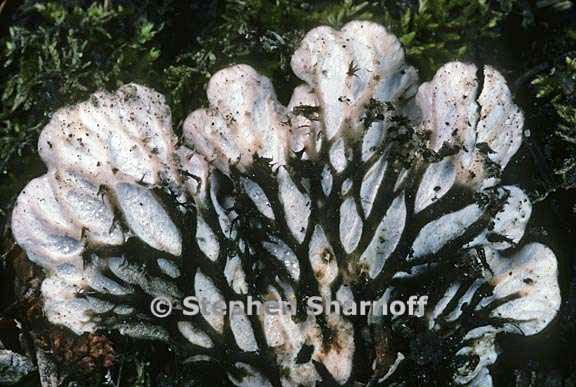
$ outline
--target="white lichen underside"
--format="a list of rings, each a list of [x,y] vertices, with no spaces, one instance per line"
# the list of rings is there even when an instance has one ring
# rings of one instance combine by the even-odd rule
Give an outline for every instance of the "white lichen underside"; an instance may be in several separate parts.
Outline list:
[[[416,87],[417,72],[405,63],[400,42],[377,23],[351,22],[338,31],[322,26],[309,32],[292,58],[292,71],[306,83],[296,88],[287,108],[278,103],[270,80],[243,64],[221,70],[210,79],[207,92],[210,107],[192,112],[184,122],[184,144],[178,146],[165,98],[150,89],[130,83],[114,93],[98,92],[87,101],[58,110],[41,134],[37,148],[49,171],[29,183],[19,196],[12,218],[13,233],[32,261],[44,268],[47,276],[42,286],[46,315],[53,324],[64,325],[79,334],[96,330],[114,315],[115,327],[128,336],[169,340],[170,333],[151,322],[127,323],[121,318],[135,312],[131,306],[90,296],[93,291],[121,298],[140,288],[145,294],[179,300],[183,292],[170,279],[182,276],[177,262],[188,239],[195,238],[208,266],[221,268],[222,238],[234,236],[234,214],[227,203],[219,202],[215,170],[229,176],[249,170],[256,155],[270,160],[276,172],[278,198],[267,197],[262,187],[246,175],[240,184],[265,218],[279,223],[271,202],[279,202],[286,216],[287,235],[267,241],[263,247],[285,267],[291,282],[298,284],[305,276],[304,270],[312,270],[321,296],[326,300],[355,298],[350,289],[354,278],[347,275],[336,294],[332,288],[343,269],[333,256],[341,250],[350,258],[346,272],[366,273],[370,280],[378,280],[410,224],[409,218],[425,212],[457,186],[505,200],[487,226],[462,246],[470,252],[482,247],[489,268],[472,284],[454,283],[426,309],[429,330],[438,331],[448,321],[458,321],[462,308],[446,309],[448,305],[468,303],[482,284],[490,284],[494,291],[478,303],[478,312],[508,299],[490,310],[486,318],[514,321],[499,325],[485,323],[467,333],[458,355],[478,356],[479,362],[458,369],[453,378],[457,383],[483,386],[492,384],[487,367],[497,361],[495,338],[501,331],[530,335],[541,332],[555,316],[560,304],[556,258],[546,246],[534,243],[519,247],[532,207],[521,188],[500,185],[497,175],[486,173],[486,162],[503,169],[521,145],[523,118],[502,76],[495,69],[456,62],[444,65],[431,81]],[[296,358],[303,345],[312,346],[311,360],[322,364],[336,382],[343,384],[352,376],[356,332],[345,317],[328,315],[325,323],[334,336],[328,346],[315,316],[298,322],[287,316],[260,316],[259,322],[277,363],[286,371],[280,378],[283,386],[314,385],[321,377],[313,362],[297,362]],[[413,177],[410,171],[392,171],[386,157],[390,148],[380,155],[376,150],[388,141],[394,123],[386,119],[376,120],[365,130],[367,106],[373,101],[392,104],[398,112],[408,114],[418,131],[429,134],[427,147],[436,152],[456,147],[457,151],[435,162],[425,163],[412,198],[405,192]],[[392,274],[396,279],[416,275],[427,268],[417,260],[436,254],[488,215],[482,207],[473,202],[455,206],[420,229],[405,260],[415,264],[408,270]],[[336,189],[344,199],[338,208],[337,241],[331,240],[327,225],[314,219],[312,188],[300,184],[285,166],[299,153],[303,159],[325,161],[320,190],[328,199]],[[222,317],[207,314],[204,318],[214,331],[209,333],[187,321],[177,323],[182,336],[197,348],[214,348],[213,334],[222,334],[228,323],[240,350],[250,352],[262,351],[249,318],[235,315],[227,324]],[[240,257],[225,257],[226,290],[199,268],[194,277],[194,293],[225,301],[227,292],[243,295],[251,293]],[[99,251],[123,246],[132,236],[169,257],[159,257],[157,264],[164,276],[153,276],[119,256],[100,256]],[[198,209],[195,236],[178,226],[152,189],[168,188],[179,202],[194,202]],[[263,371],[240,361],[235,365],[247,373],[247,377],[229,376],[239,386],[274,385]],[[386,191],[393,199],[372,230],[366,223],[380,209],[373,206]],[[361,141],[361,179],[350,174],[353,143]],[[297,298],[293,284],[280,280],[284,300]],[[304,268],[294,248],[306,244],[308,269]],[[264,299],[281,299],[277,289],[270,286]],[[390,172],[398,175],[393,183],[380,190]],[[390,377],[398,364],[380,376]],[[391,288],[382,297],[382,302],[395,291]],[[214,213],[208,211],[206,203],[214,204]],[[373,316],[372,323],[379,324],[380,316]]]

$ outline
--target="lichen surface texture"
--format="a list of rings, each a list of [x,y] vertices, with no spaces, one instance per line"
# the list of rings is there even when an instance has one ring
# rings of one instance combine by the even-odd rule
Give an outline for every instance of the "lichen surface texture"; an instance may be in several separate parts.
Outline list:
[[[113,93],[97,92],[84,102],[56,111],[40,136],[38,150],[47,167],[46,174],[31,181],[19,195],[12,219],[12,232],[31,260],[47,273],[41,287],[45,314],[51,323],[67,327],[76,334],[109,330],[138,339],[163,341],[187,356],[187,362],[209,362],[236,386],[305,386],[361,383],[370,386],[402,382],[400,370],[442,369],[448,383],[472,386],[492,386],[490,368],[500,355],[499,336],[539,334],[554,318],[561,304],[556,257],[548,247],[525,239],[524,232],[531,215],[531,203],[520,187],[500,184],[501,173],[522,144],[524,119],[502,75],[494,68],[452,61],[441,67],[431,81],[419,84],[416,70],[404,61],[404,52],[397,38],[375,23],[353,21],[338,30],[322,26],[309,31],[292,57],[291,69],[303,83],[295,89],[287,107],[278,102],[271,81],[247,65],[230,66],[213,75],[207,87],[209,106],[194,111],[184,120],[182,138],[176,138],[169,108],[160,93],[136,84],[127,84]],[[189,295],[216,301],[281,300],[297,305],[294,314],[185,314],[180,302]],[[307,313],[306,304],[314,296],[328,303],[373,302],[369,314]],[[428,297],[423,314],[385,315],[379,306],[416,297]],[[160,296],[176,305],[171,315],[161,319],[150,314],[150,303]]]

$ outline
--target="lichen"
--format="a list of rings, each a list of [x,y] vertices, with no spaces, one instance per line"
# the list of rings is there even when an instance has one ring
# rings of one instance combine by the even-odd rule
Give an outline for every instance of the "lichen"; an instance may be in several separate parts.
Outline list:
[[[18,198],[12,221],[13,233],[32,261],[44,268],[47,276],[42,285],[46,316],[52,323],[65,326],[78,334],[110,328],[130,337],[166,342],[193,362],[208,362],[239,386],[309,386],[320,380],[327,383],[393,383],[408,368],[417,379],[425,372],[435,372],[448,383],[477,386],[491,385],[490,367],[498,358],[497,338],[503,334],[532,335],[543,331],[561,306],[554,252],[539,243],[524,243],[524,231],[531,214],[531,202],[519,187],[501,184],[500,174],[521,145],[523,120],[502,75],[492,67],[453,62],[442,66],[431,81],[418,86],[416,70],[406,64],[399,40],[378,23],[350,22],[340,30],[319,26],[307,34],[291,59],[292,70],[305,83],[296,88],[287,107],[278,102],[271,82],[246,64],[229,67],[213,74],[207,89],[209,107],[192,112],[184,123],[181,143],[173,133],[170,111],[161,95],[143,86],[129,84],[112,93],[98,92],[85,102],[58,110],[42,132],[37,146],[49,172],[31,181]],[[179,308],[167,319],[153,318],[148,310],[151,299],[161,296],[178,305],[184,296],[194,294],[221,301],[245,301],[247,297],[293,301],[298,306],[296,316],[201,315],[190,318]],[[383,316],[374,309],[369,316],[309,315],[303,310],[306,300],[317,296],[326,302],[406,300],[413,295],[430,297],[423,316]]]
[[[21,381],[24,378],[34,371],[35,367],[31,360],[24,356],[2,348],[1,342],[0,345],[0,383],[4,386],[10,386],[15,385]]]

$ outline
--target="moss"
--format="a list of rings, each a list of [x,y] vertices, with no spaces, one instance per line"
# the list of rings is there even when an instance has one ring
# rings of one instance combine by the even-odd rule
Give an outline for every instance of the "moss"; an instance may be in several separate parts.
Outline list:
[[[544,102],[551,110],[557,126],[550,128],[552,135],[548,142],[554,149],[565,148],[565,155],[556,155],[552,161],[555,165],[555,173],[560,181],[559,186],[563,188],[568,189],[576,187],[576,150],[576,51],[570,51],[561,56],[551,68],[534,79],[532,83],[537,92],[536,97]],[[576,30],[569,30],[566,35],[566,39],[576,47]],[[550,190],[558,188],[551,185]]]

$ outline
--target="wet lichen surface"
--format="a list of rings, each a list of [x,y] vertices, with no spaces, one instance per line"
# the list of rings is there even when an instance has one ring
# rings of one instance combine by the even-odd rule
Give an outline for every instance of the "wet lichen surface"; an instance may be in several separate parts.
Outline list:
[[[551,321],[559,305],[554,255],[540,243],[539,235],[522,235],[531,213],[530,200],[514,184],[520,179],[503,168],[521,144],[522,124],[500,75],[493,68],[450,63],[417,94],[419,110],[433,112],[429,118],[413,109],[415,84],[410,68],[403,65],[390,72],[402,80],[386,85],[398,94],[374,99],[374,85],[387,80],[380,74],[366,74],[366,59],[351,54],[340,65],[311,71],[311,78],[306,79],[307,63],[293,64],[295,71],[311,88],[299,87],[285,108],[275,100],[269,81],[243,65],[216,74],[208,88],[209,108],[193,112],[183,124],[184,139],[177,142],[170,132],[169,112],[161,96],[139,86],[127,86],[112,94],[101,94],[51,119],[56,129],[40,138],[39,147],[50,172],[25,190],[13,218],[15,234],[32,258],[48,272],[43,288],[46,317],[79,333],[92,332],[113,338],[119,334],[135,337],[139,347],[144,339],[167,342],[151,346],[172,351],[157,353],[155,363],[166,356],[176,365],[186,364],[192,381],[209,379],[241,385],[330,385],[356,382],[371,385],[445,385],[451,383],[489,385],[486,366],[496,361],[496,340],[503,355],[490,369],[496,377],[514,354],[514,346],[520,345],[529,353],[547,346],[523,336],[538,332]],[[160,294],[175,299],[204,291],[212,298],[243,301],[250,294],[262,299],[295,298],[299,312],[291,319],[187,317],[178,310],[168,318],[155,318],[148,313],[151,300]],[[319,316],[311,321],[302,307],[310,297],[387,301],[425,294],[431,298],[426,317],[349,317]],[[508,124],[507,139],[476,136],[471,143],[467,133],[477,133],[487,123],[500,129]],[[87,341],[109,365],[115,361],[105,337]],[[322,95],[323,79],[333,79],[334,73],[342,76],[343,87]],[[115,119],[125,123],[126,139],[111,140]],[[489,115],[503,106],[502,120],[496,125]],[[370,90],[359,104],[359,84]],[[455,73],[459,75],[457,85],[445,86]],[[132,123],[146,131],[130,133]],[[117,118],[100,122],[102,114]],[[31,219],[40,219],[38,226],[31,226]]]

